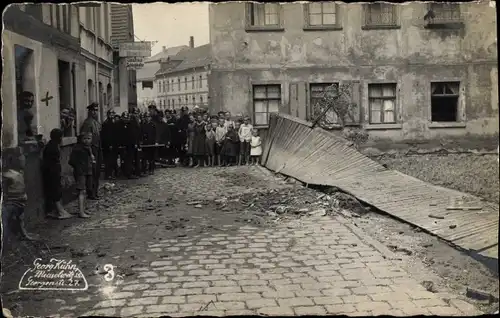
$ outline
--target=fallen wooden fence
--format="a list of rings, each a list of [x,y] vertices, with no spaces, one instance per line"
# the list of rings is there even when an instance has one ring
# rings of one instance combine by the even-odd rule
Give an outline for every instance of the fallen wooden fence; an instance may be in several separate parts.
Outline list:
[[[346,140],[320,128],[312,128],[312,124],[286,114],[272,114],[263,152],[263,164],[269,169],[297,179],[308,184],[335,186],[354,195],[359,199],[401,220],[419,227],[463,249],[487,258],[498,259],[498,234],[499,214],[497,205],[485,202],[481,203],[481,209],[450,209],[450,198],[462,197],[474,201],[481,201],[477,197],[431,184],[396,171],[387,169],[356,150]]]

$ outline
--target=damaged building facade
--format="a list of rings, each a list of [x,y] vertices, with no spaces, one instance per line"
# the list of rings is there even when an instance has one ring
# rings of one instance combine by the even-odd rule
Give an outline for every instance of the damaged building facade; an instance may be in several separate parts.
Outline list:
[[[480,139],[489,143],[498,137],[498,117],[496,13],[489,1],[457,4],[433,3],[410,3],[403,5],[394,5],[387,3],[361,4],[344,4],[329,2],[279,4],[275,3],[223,3],[210,5],[210,39],[213,57],[211,75],[214,84],[210,89],[211,102],[220,109],[251,115],[256,126],[265,128],[268,123],[269,113],[278,111],[309,120],[313,119],[315,101],[330,84],[351,83],[353,101],[357,104],[353,123],[369,131],[370,143],[382,145],[415,141],[420,143],[439,139],[468,140],[475,145]]]

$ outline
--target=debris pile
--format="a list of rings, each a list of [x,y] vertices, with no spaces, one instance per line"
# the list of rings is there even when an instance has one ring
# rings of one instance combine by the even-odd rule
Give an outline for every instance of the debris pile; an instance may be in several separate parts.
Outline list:
[[[362,215],[367,212],[360,202],[350,195],[333,191],[331,195],[319,192],[310,188],[300,187],[298,188],[273,189],[252,193],[248,193],[239,195],[233,198],[221,198],[214,200],[217,208],[223,211],[234,211],[239,206],[244,205],[244,214],[242,218],[244,222],[259,224],[275,222],[292,218],[299,218],[303,216],[319,216],[339,214],[349,217]]]

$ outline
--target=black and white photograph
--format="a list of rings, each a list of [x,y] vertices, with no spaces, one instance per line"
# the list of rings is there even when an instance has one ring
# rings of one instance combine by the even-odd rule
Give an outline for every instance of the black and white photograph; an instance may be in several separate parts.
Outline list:
[[[497,14],[496,1],[480,0],[467,2],[421,1],[143,2],[24,2],[6,4],[2,16],[1,152],[2,168],[0,297],[3,317],[49,317],[332,316],[476,316],[499,313],[498,243],[500,191]]]

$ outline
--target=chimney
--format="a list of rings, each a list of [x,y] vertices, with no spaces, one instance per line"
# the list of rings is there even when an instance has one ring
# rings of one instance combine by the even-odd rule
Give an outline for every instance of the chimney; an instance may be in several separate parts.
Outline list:
[[[168,51],[167,50],[166,46],[164,46],[162,47],[163,51],[164,52]]]
[[[190,48],[194,48],[194,37],[192,36],[190,36],[189,45]]]

